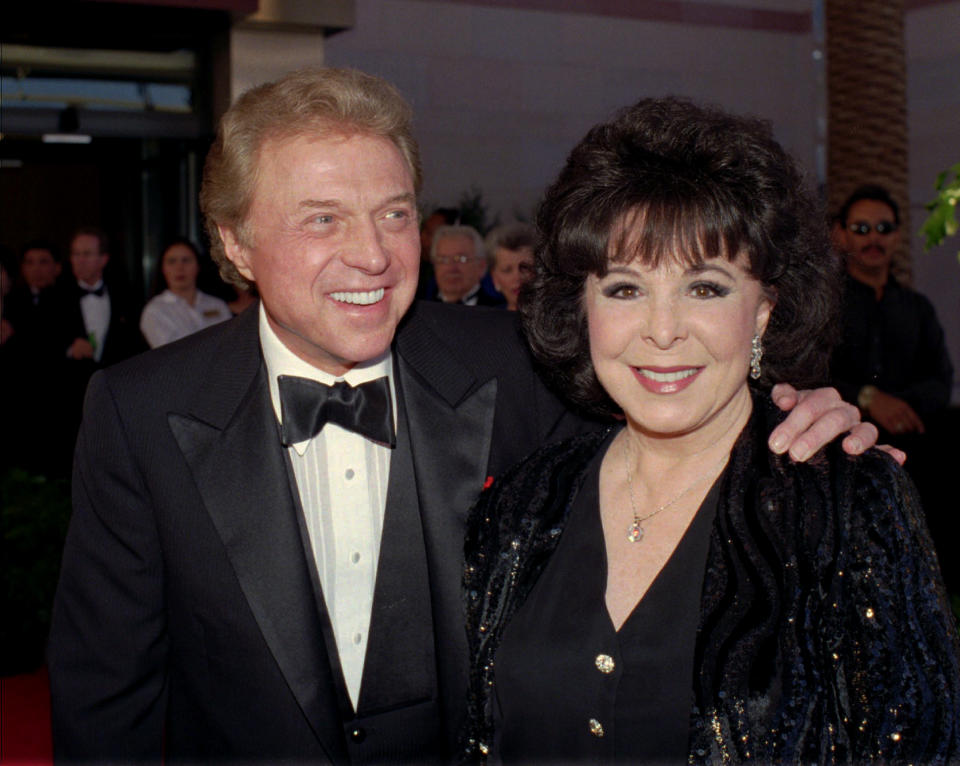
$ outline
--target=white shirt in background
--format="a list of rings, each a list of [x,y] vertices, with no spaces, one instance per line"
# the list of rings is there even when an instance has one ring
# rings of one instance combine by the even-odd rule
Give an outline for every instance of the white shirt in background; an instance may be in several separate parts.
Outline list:
[[[217,323],[230,319],[232,314],[227,304],[218,298],[197,290],[195,303],[192,307],[187,301],[166,289],[147,303],[141,315],[140,328],[151,349],[174,341]]]

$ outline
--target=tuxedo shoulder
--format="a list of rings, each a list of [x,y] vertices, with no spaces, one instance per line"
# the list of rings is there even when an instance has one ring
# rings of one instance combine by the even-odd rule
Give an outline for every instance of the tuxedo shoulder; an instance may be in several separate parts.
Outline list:
[[[103,372],[104,380],[111,388],[120,389],[128,387],[145,392],[177,392],[181,395],[192,387],[200,387],[208,384],[211,377],[242,375],[257,368],[260,360],[259,345],[255,322],[244,321],[239,317],[205,329],[174,342],[145,352],[106,368]]]
[[[452,332],[458,331],[475,333],[496,332],[505,328],[513,328],[519,331],[519,318],[517,313],[500,308],[488,306],[466,306],[458,304],[449,304],[437,301],[416,301],[405,318],[403,326],[423,323]]]
[[[523,338],[517,314],[502,309],[479,306],[465,306],[418,300],[413,306],[398,330],[398,344],[407,348],[426,343],[438,343],[450,349],[452,354],[466,363],[487,367],[513,363],[520,359],[529,365],[527,347]]]

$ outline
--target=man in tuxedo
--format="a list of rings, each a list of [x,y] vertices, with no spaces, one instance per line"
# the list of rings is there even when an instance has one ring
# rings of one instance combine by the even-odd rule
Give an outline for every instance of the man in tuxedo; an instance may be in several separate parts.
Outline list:
[[[467,510],[484,485],[540,443],[592,426],[568,413],[533,374],[510,313],[413,302],[419,257],[416,197],[421,169],[407,105],[391,85],[350,70],[304,70],[244,94],[224,117],[205,166],[201,203],[221,273],[236,285],[255,283],[262,299],[256,310],[102,372],[91,379],[74,471],[74,509],[53,616],[49,655],[55,753],[60,759],[352,763],[439,762],[453,757],[466,691],[466,649],[460,598],[462,539]],[[851,407],[835,409],[836,395],[809,395],[779,434],[788,443],[822,412],[829,411],[793,448],[803,453],[851,424]],[[856,438],[872,443],[868,429]]]
[[[106,278],[105,271],[110,260],[107,235],[97,227],[85,226],[76,230],[70,240],[69,263],[73,279],[63,289],[65,299],[61,323],[61,355],[65,358],[64,379],[59,383],[64,414],[59,427],[62,440],[66,443],[68,459],[72,453],[81,418],[84,394],[91,376],[97,369],[116,363],[147,348],[138,329],[138,316],[129,298],[129,291],[119,280]]]
[[[106,235],[96,227],[82,227],[75,232],[70,242],[69,260],[77,288],[75,292],[76,304],[71,335],[67,349],[67,357],[74,360],[91,360],[97,366],[105,366],[122,360],[145,348],[137,330],[137,317],[133,315],[125,290],[121,286],[105,283],[104,272],[110,258]]]
[[[67,475],[73,445],[61,428],[66,412],[62,388],[66,365],[63,349],[64,312],[68,304],[67,291],[57,284],[62,266],[53,245],[43,240],[34,240],[21,249],[19,263],[20,281],[4,299],[3,318],[8,324],[8,338],[3,345],[2,364],[3,387],[7,397],[5,419],[6,435],[0,453],[3,466],[16,465],[44,475]]]

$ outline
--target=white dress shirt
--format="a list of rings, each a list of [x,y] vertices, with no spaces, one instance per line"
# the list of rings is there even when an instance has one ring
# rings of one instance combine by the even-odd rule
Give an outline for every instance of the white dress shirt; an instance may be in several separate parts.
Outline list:
[[[105,340],[109,326],[111,309],[109,294],[104,287],[104,294],[100,296],[93,294],[88,294],[81,297],[79,302],[87,337],[94,349],[94,360],[98,362],[102,359]],[[86,290],[97,290],[104,284],[102,279],[92,286],[78,280],[79,287]]]
[[[150,300],[144,308],[140,319],[140,328],[151,349],[174,341],[217,323],[230,319],[232,315],[227,304],[222,300],[198,290],[192,306],[184,299],[169,290],[164,291]]]
[[[330,422],[312,439],[291,445],[288,449],[325,602],[337,644],[338,654],[347,688],[355,709],[359,696],[372,609],[390,468],[391,449]],[[290,374],[330,385],[341,379],[353,386],[385,376],[389,378],[393,410],[396,414],[396,398],[392,375],[392,356],[389,350],[376,359],[357,365],[339,378],[319,370],[298,357],[283,345],[269,324],[261,303],[259,322],[261,344],[268,374],[271,398],[278,421],[282,418],[277,376]]]

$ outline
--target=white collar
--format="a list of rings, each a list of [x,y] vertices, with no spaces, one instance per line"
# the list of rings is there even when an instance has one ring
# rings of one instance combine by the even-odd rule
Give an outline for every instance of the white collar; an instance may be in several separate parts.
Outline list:
[[[390,382],[391,396],[393,403],[394,423],[396,427],[396,396],[392,376],[392,353],[389,349],[373,359],[358,363],[343,375],[338,377],[324,371],[306,362],[291,351],[278,337],[267,319],[262,300],[259,307],[259,333],[261,346],[267,370],[271,399],[276,417],[280,422],[282,413],[279,392],[278,375],[291,375],[305,378],[329,385],[342,380],[353,386],[386,376]],[[309,442],[305,441],[293,445],[299,454],[303,454]]]

